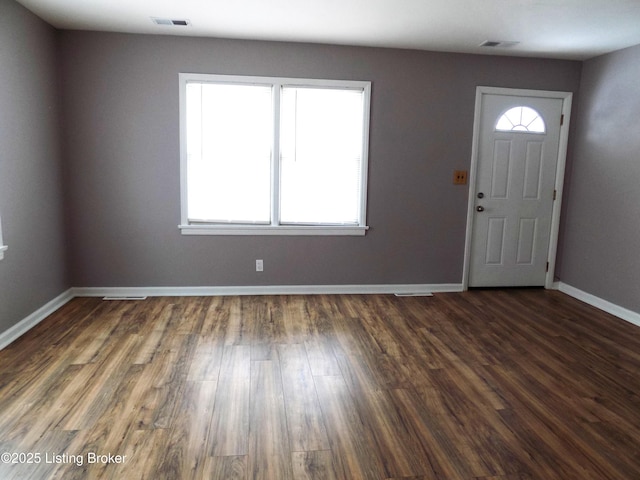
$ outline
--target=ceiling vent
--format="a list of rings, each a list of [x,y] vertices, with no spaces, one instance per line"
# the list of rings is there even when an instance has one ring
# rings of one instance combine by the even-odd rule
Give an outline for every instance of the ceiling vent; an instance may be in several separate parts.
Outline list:
[[[158,25],[171,26],[191,26],[191,21],[184,19],[167,19],[161,18],[151,17],[151,19],[154,23]]]
[[[521,42],[513,41],[494,41],[488,40],[480,44],[480,47],[495,48],[509,48],[514,46],[520,43]]]

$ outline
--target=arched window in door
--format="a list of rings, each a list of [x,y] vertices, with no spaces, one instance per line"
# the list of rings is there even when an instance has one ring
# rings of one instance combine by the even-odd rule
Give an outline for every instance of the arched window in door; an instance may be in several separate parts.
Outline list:
[[[518,106],[510,109],[500,116],[496,124],[495,131],[502,131],[527,132],[532,133],[545,133],[546,129],[545,122],[537,111],[527,106]]]

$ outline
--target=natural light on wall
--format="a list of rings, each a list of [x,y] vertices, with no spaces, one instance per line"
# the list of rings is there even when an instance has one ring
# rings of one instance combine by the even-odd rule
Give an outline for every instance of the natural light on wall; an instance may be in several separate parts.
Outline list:
[[[6,251],[8,247],[5,245],[4,246],[2,231],[2,222],[0,217],[0,259],[1,261],[4,257],[4,252]]]
[[[366,229],[365,216],[370,82],[288,79],[264,77],[231,77],[215,75],[181,74],[181,118],[182,232],[190,234],[333,234],[363,235]]]

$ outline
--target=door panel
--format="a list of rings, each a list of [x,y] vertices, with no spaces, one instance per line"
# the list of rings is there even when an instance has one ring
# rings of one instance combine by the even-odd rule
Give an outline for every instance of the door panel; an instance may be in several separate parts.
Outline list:
[[[498,199],[506,199],[508,193],[509,171],[511,152],[511,141],[499,140],[494,143],[494,155],[492,169],[491,194],[491,198]]]
[[[527,147],[526,162],[525,160],[524,185],[523,198],[535,200],[540,198],[540,193],[542,178],[542,164],[543,160],[542,155],[542,142],[536,141],[534,142],[528,142]]]
[[[485,263],[488,265],[502,265],[504,253],[505,218],[494,218],[488,218],[488,231],[487,235],[488,239],[486,246],[486,258]]]
[[[472,227],[471,248],[469,268],[469,286],[541,286],[545,284],[552,216],[556,169],[558,161],[562,99],[487,94],[482,97],[481,108],[476,181],[475,191],[483,198],[476,198]],[[515,131],[496,131],[496,125],[501,114],[516,106],[527,106],[537,111],[547,127],[545,133],[530,133],[521,128]]]
[[[518,238],[518,245],[516,263],[519,265],[529,265],[533,264],[537,224],[538,219],[534,218],[522,218],[520,221],[520,226]]]

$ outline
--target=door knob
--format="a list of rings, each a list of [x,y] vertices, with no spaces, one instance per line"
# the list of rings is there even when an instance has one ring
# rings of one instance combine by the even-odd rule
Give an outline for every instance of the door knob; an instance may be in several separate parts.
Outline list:
[[[476,209],[477,212],[482,212],[486,209],[482,206],[477,206]]]

